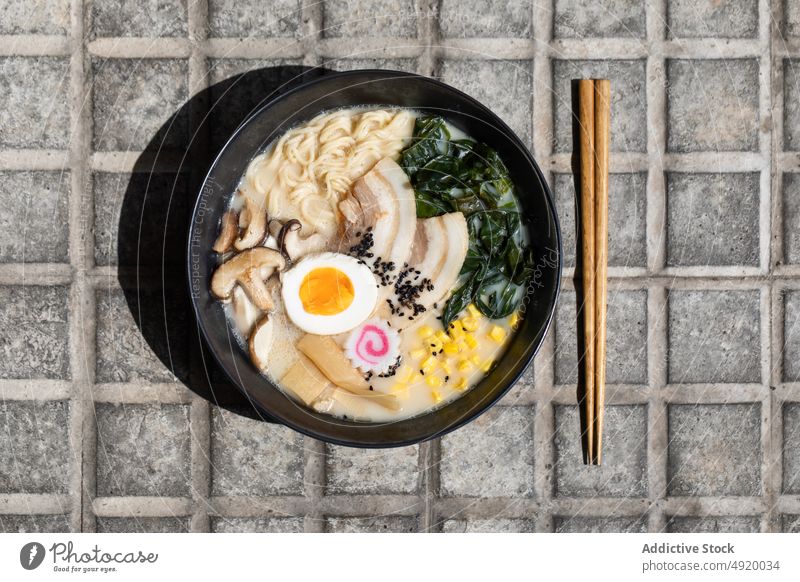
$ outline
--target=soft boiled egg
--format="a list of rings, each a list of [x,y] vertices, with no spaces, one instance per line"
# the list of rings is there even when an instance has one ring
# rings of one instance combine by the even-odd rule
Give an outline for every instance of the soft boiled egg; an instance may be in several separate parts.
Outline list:
[[[322,253],[307,256],[283,274],[281,293],[286,314],[297,327],[308,333],[320,335],[330,335],[349,331],[363,322],[373,313],[378,297],[378,284],[370,268],[351,256],[338,253]]]

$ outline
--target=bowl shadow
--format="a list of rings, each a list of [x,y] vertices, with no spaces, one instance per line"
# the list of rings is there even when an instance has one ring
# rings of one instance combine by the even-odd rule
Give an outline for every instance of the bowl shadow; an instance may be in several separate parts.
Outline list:
[[[154,134],[136,160],[122,200],[117,233],[117,276],[127,306],[140,333],[149,348],[174,377],[193,392],[213,404],[240,415],[275,422],[260,412],[227,378],[205,346],[193,314],[185,269],[186,245],[192,209],[203,181],[215,157],[230,136],[251,114],[267,101],[313,78],[327,74],[328,69],[299,66],[267,67],[232,76],[199,92],[186,101]]]

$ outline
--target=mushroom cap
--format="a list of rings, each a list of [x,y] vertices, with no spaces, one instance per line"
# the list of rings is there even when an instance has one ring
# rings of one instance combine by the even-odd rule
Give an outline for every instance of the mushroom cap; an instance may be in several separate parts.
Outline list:
[[[211,278],[211,292],[216,298],[225,300],[229,299],[237,281],[246,277],[251,269],[257,269],[262,279],[267,279],[275,269],[282,271],[285,267],[285,260],[278,251],[264,247],[255,247],[241,252],[218,267]]]

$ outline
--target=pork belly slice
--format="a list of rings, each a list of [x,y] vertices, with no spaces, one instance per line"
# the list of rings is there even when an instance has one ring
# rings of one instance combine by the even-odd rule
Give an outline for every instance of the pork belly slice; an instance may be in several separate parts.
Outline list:
[[[406,327],[428,310],[446,300],[454,289],[468,249],[469,238],[466,220],[462,212],[454,212],[431,218],[418,219],[416,231],[407,274],[400,276],[401,280],[388,299],[392,303],[382,310],[394,328],[399,329]],[[417,287],[418,294],[412,303],[425,308],[415,313],[413,307],[402,303],[402,297],[408,294],[408,285]]]
[[[391,291],[391,285],[398,272],[409,259],[417,223],[414,191],[403,169],[390,158],[383,158],[366,174],[354,183],[349,195],[338,204],[343,217],[342,252],[348,252],[350,248],[360,243],[370,227],[373,243],[367,251],[373,255],[361,257],[376,273],[381,284],[380,297],[385,298]],[[394,263],[394,270],[386,273],[386,278],[381,277],[383,270],[379,263]]]

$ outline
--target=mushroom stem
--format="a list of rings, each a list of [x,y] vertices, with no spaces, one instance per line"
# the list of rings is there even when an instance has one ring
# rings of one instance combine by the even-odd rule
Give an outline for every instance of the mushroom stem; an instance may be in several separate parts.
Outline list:
[[[244,232],[234,243],[236,250],[245,250],[253,247],[261,243],[264,239],[267,232],[267,218],[266,211],[258,204],[249,198],[245,197],[245,207],[240,216],[240,226],[244,227]]]
[[[212,248],[217,253],[222,254],[228,251],[233,244],[239,232],[238,223],[238,217],[235,211],[230,210],[225,213],[221,220],[221,227],[219,235]]]
[[[272,311],[275,307],[269,290],[266,285],[258,267],[254,267],[247,270],[238,277],[237,280],[245,292],[256,307],[263,311]],[[271,271],[268,276],[271,276]]]
[[[288,261],[293,260],[286,248],[286,237],[289,232],[294,231],[298,231],[303,227],[298,219],[291,219],[282,226],[278,234],[277,240],[278,248],[283,257]]]

